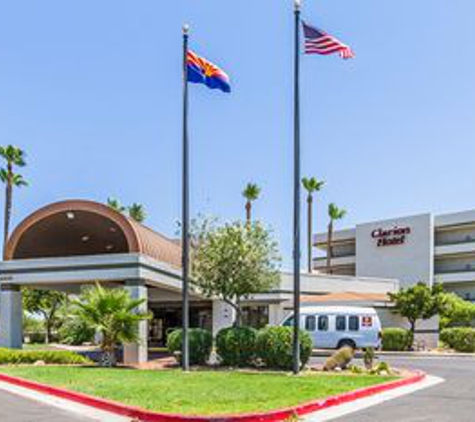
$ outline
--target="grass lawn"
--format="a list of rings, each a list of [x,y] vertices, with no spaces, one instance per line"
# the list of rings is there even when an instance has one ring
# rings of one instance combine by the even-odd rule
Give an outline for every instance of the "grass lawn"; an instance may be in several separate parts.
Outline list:
[[[200,371],[184,373],[177,370],[161,371],[140,371],[128,369],[110,369],[75,367],[0,367],[0,372],[100,397],[109,399],[159,412],[204,415],[212,415],[272,410],[292,406],[316,399],[321,398],[388,381],[395,378],[364,375],[340,375],[312,374],[295,377],[287,374],[256,373],[213,371]]]

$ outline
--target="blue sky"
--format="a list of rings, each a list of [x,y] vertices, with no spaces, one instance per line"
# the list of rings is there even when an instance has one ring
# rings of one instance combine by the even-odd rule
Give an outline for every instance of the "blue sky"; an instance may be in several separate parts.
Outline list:
[[[233,80],[233,94],[227,95],[198,86],[191,86],[192,211],[217,215],[224,220],[241,218],[244,212],[241,191],[246,182],[254,181],[263,187],[262,197],[255,206],[255,215],[272,226],[281,245],[286,267],[290,261],[292,212],[292,0],[238,0],[111,1],[20,0],[2,3],[0,17],[0,143],[19,145],[28,152],[29,167],[24,172],[32,186],[15,193],[15,223],[41,205],[64,198],[88,198],[102,201],[113,195],[125,203],[143,202],[149,213],[148,225],[172,236],[180,213],[181,79],[181,25],[187,21],[192,27],[191,48],[225,68]],[[475,4],[472,0],[401,0],[394,2],[375,0],[305,0],[303,18],[350,43],[358,58],[345,62],[336,57],[302,57],[302,174],[325,179],[328,185],[316,201],[316,226],[321,230],[327,225],[326,206],[331,201],[349,210],[342,227],[373,219],[430,211],[441,212],[475,208],[475,76],[473,17]]]

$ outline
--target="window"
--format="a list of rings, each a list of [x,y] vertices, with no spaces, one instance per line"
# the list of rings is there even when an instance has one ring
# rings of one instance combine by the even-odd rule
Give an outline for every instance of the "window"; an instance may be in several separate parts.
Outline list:
[[[359,331],[359,317],[357,316],[350,316],[349,319],[349,330],[352,331]]]
[[[307,331],[311,331],[311,332],[315,331],[316,327],[316,317],[314,316],[307,316],[305,320],[305,330]]]
[[[319,316],[318,321],[318,330],[321,331],[328,331],[329,325],[329,320],[328,316]]]
[[[339,331],[346,331],[346,317],[341,315],[337,316],[336,317],[336,330]]]
[[[294,325],[294,318],[293,316],[289,318],[283,323],[283,326],[288,327],[293,327]]]
[[[242,311],[242,321],[243,325],[251,327],[258,329],[262,328],[269,324],[269,317],[268,306],[243,306]]]

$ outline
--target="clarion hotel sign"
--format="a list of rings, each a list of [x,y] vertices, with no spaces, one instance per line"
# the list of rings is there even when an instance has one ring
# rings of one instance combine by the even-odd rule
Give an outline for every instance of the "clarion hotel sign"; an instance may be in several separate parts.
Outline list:
[[[405,244],[407,236],[411,233],[411,227],[395,227],[391,229],[385,229],[381,228],[374,230],[371,234],[372,238],[377,241],[377,247],[383,247],[399,245]]]

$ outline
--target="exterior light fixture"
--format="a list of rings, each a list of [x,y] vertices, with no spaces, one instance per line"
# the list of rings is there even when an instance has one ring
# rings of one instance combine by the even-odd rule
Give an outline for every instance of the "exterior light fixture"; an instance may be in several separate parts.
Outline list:
[[[110,244],[108,245],[106,245],[106,250],[109,251],[113,249],[114,247],[114,245]]]
[[[73,220],[75,218],[75,214],[72,212],[68,212],[67,211],[66,216],[69,220]]]
[[[81,237],[81,240],[84,242],[86,242],[90,240],[90,236],[86,235],[85,235]]]

